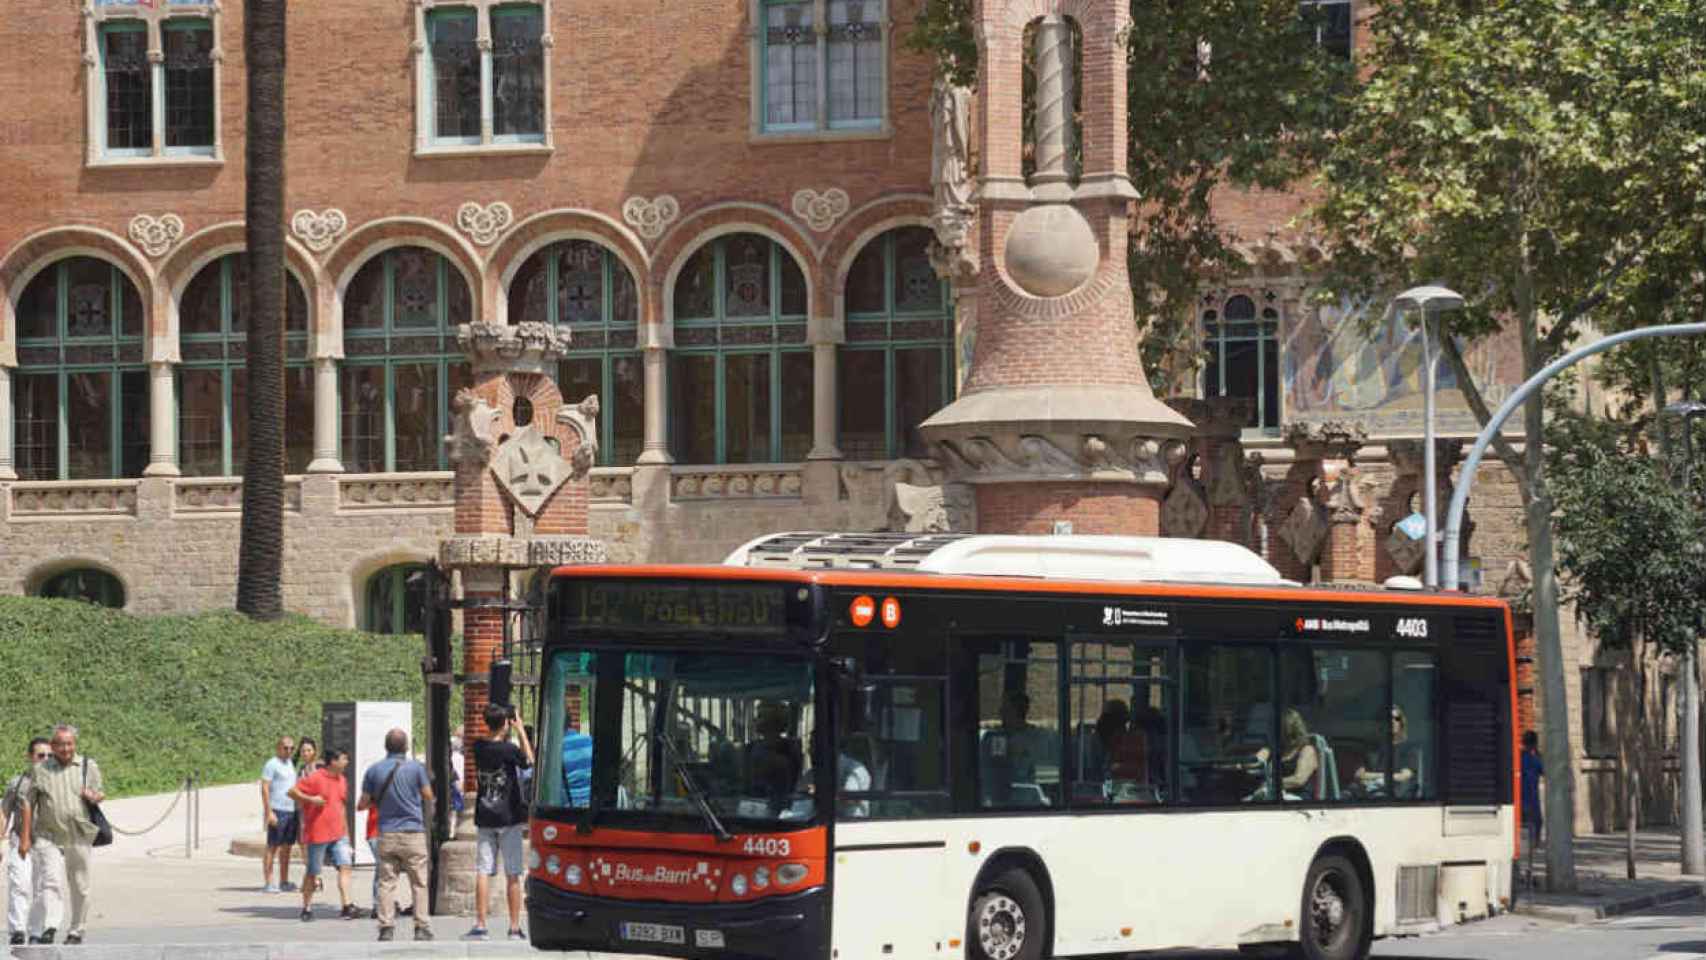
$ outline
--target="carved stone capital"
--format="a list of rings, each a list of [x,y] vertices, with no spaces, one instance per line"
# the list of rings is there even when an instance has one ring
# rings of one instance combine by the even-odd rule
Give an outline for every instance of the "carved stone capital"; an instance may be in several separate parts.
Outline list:
[[[1400,475],[1420,476],[1425,470],[1425,441],[1413,439],[1391,440],[1387,445],[1389,457],[1396,473]],[[1448,480],[1451,469],[1460,461],[1463,448],[1462,441],[1457,439],[1435,440],[1436,481]]]
[[[578,443],[571,457],[571,479],[578,480],[585,478],[596,461],[599,448],[598,439],[597,419],[600,412],[600,401],[595,393],[586,397],[578,404],[572,406],[564,405],[558,409],[556,416],[559,423],[569,426],[577,435]]]
[[[480,323],[461,324],[458,330],[458,345],[469,355],[475,373],[488,371],[541,374],[551,372],[551,366],[567,352],[570,341],[570,328],[566,325],[554,325],[538,322],[524,322],[515,325]]]
[[[1367,435],[1362,425],[1353,421],[1324,421],[1293,422],[1284,429],[1283,436],[1286,444],[1294,449],[1298,458],[1307,460],[1350,459],[1366,443]]]
[[[1110,430],[1100,433],[1057,431],[1022,432],[992,431],[987,435],[941,440],[936,444],[950,478],[970,484],[1062,480],[1132,482],[1165,485],[1172,469],[1186,454],[1183,442],[1175,438],[1154,438]]]
[[[1238,439],[1253,417],[1256,405],[1252,398],[1240,397],[1218,397],[1205,399],[1181,397],[1171,397],[1164,400],[1167,405],[1186,417],[1195,425],[1197,437],[1220,439]]]

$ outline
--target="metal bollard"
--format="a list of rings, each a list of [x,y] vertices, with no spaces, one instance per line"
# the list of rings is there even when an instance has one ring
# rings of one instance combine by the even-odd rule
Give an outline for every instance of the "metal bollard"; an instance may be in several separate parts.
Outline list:
[[[201,792],[201,775],[197,772],[191,774],[192,790],[191,798],[193,802],[194,818],[194,849],[200,850],[201,842],[200,838],[201,818],[200,796]]]
[[[186,776],[183,788],[186,794],[185,814],[186,812],[184,844],[186,860],[192,857],[193,812],[187,796],[191,788],[191,778]]]
[[[1638,770],[1631,770],[1630,775],[1631,784],[1627,808],[1626,865],[1627,879],[1636,880],[1636,840],[1640,774]]]

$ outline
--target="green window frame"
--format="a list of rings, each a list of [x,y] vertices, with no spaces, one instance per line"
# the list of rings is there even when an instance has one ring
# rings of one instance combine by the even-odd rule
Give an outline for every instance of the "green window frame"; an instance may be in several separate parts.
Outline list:
[[[545,88],[547,76],[544,5],[539,3],[518,2],[491,6],[439,6],[427,12],[425,20],[427,55],[424,60],[429,101],[423,122],[429,123],[431,144],[462,146],[545,142],[547,125]],[[455,78],[441,76],[441,61],[458,60],[457,68],[479,85],[477,91],[460,86],[441,91],[440,81],[455,84]],[[447,115],[461,120],[458,131],[447,133],[441,129]],[[447,94],[456,108],[451,115],[444,112]]]
[[[180,300],[179,322],[181,362],[174,372],[176,450],[181,473],[186,476],[237,476],[243,469],[244,410],[239,402],[244,394],[238,383],[246,378],[246,329],[242,322],[244,253],[230,253],[203,267],[191,281]],[[303,473],[312,457],[312,414],[314,375],[308,355],[308,309],[306,295],[296,277],[287,271],[286,352],[286,473]],[[218,410],[211,433],[189,422],[200,415],[188,392],[197,380],[210,373],[218,378]],[[202,305],[203,296],[215,300],[216,330],[195,329],[192,312]],[[217,445],[216,463],[209,470],[206,457],[196,451]],[[292,444],[292,428],[299,434]]]
[[[361,626],[365,632],[390,635],[424,633],[425,578],[420,578],[411,583],[411,577],[427,569],[425,564],[409,563],[389,566],[378,571],[369,578],[365,587],[363,609],[365,618]]]
[[[757,233],[719,236],[695,251],[675,283],[675,350],[671,352],[668,379],[671,451],[677,462],[719,464],[803,461],[811,446],[812,349],[807,342],[807,291],[804,274],[792,256],[778,243]],[[703,378],[708,371],[712,409],[689,408],[704,397],[691,398],[686,391],[695,374]],[[730,413],[743,398],[751,425],[744,440],[731,432]],[[757,420],[762,419],[763,435],[754,442]],[[706,449],[705,439],[710,439],[710,457],[693,455]],[[757,375],[742,378],[741,364],[750,364],[745,373]]]
[[[922,420],[953,401],[956,389],[953,303],[950,283],[938,276],[929,261],[930,230],[923,227],[901,227],[876,237],[860,252],[847,278],[845,344],[839,348],[837,386],[838,444],[849,461],[929,456],[917,427]],[[876,430],[854,432],[849,426],[861,420],[876,420],[870,406],[881,403],[881,441],[872,443]],[[937,377],[936,389],[930,390],[927,381],[920,395],[908,396],[907,387],[919,383],[919,374]],[[881,355],[881,389],[871,389],[876,355]]]
[[[456,340],[457,326],[473,317],[468,285],[462,275],[445,256],[422,247],[397,247],[374,256],[358,270],[345,292],[344,333],[346,358],[339,371],[339,448],[344,467],[352,473],[408,472],[450,469],[442,438],[449,433],[451,402],[457,390],[471,385],[469,365]],[[415,422],[413,430],[399,430],[399,417],[413,412],[419,421],[422,412],[413,401],[419,397],[400,396],[399,391],[423,393],[429,389],[435,395],[425,423]],[[373,302],[357,303],[351,297],[363,292],[363,282],[379,284]],[[352,322],[356,311],[373,310],[370,321]],[[415,285],[399,290],[415,272]],[[418,274],[430,271],[431,276],[421,283]]]
[[[510,324],[532,321],[571,327],[570,349],[559,364],[558,384],[566,403],[578,403],[588,393],[596,393],[600,399],[598,464],[604,466],[635,461],[643,446],[643,358],[638,346],[638,288],[633,274],[614,252],[592,240],[573,239],[554,242],[530,255],[511,280],[508,312]]]
[[[148,156],[152,154],[155,132],[158,128],[153,101],[153,65],[147,60],[148,28],[144,20],[119,19],[102,22],[98,31],[101,87],[100,93],[103,117],[99,127],[102,154],[114,157]],[[133,142],[129,146],[111,147],[115,122],[124,121],[128,130],[139,120],[145,121],[147,126],[125,138]],[[113,47],[120,37],[132,44],[140,42],[143,56],[139,63],[128,55],[122,59],[115,58]],[[146,110],[116,108],[113,99],[115,95],[146,98]],[[114,74],[133,74],[130,83],[141,86],[140,92],[133,88],[122,90],[115,94]]]
[[[148,372],[143,353],[145,310],[139,291],[117,266],[94,257],[68,257],[46,267],[27,284],[17,303],[18,367],[13,378],[14,466],[22,480],[78,480],[140,477],[148,462],[150,414]],[[73,433],[85,433],[89,426],[105,432],[104,442],[75,443]]]
[[[1207,357],[1203,375],[1203,397],[1238,397],[1254,399],[1255,406],[1247,428],[1271,435],[1277,435],[1282,414],[1281,371],[1279,360],[1279,310],[1271,304],[1272,292],[1263,295],[1271,303],[1258,311],[1255,298],[1242,293],[1227,297],[1217,310],[1211,307],[1202,313],[1202,328]],[[1253,370],[1249,365],[1244,353],[1253,359]]]
[[[217,75],[213,65],[213,32],[211,20],[199,17],[171,17],[160,23],[165,58],[155,77],[157,129],[163,133],[165,152],[169,155],[211,155],[214,150],[216,118],[215,113]],[[179,44],[195,33],[204,35],[200,46],[189,42]]]

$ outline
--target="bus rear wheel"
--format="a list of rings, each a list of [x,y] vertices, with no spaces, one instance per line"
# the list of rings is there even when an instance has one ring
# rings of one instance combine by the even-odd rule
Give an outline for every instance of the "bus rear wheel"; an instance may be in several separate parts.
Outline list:
[[[973,960],[1042,960],[1046,935],[1044,905],[1041,893],[1029,872],[1021,868],[1012,868],[1000,873],[978,890],[973,900],[968,923],[967,940]]]
[[[1370,949],[1369,899],[1356,868],[1346,857],[1327,854],[1316,859],[1308,872],[1303,894],[1298,954],[1306,960],[1365,960]]]

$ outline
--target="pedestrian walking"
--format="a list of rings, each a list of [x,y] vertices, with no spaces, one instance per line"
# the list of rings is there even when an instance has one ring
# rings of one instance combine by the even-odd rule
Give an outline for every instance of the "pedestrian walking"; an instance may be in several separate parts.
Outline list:
[[[1540,795],[1540,782],[1544,775],[1544,766],[1538,746],[1538,737],[1535,731],[1530,730],[1523,733],[1520,773],[1521,818],[1526,846],[1524,858],[1527,878],[1532,885],[1533,876],[1532,861],[1535,848],[1539,845],[1543,827],[1543,816]]]
[[[427,876],[429,859],[425,810],[435,799],[426,766],[408,757],[408,736],[402,729],[392,729],[385,737],[386,758],[370,767],[364,776],[358,810],[377,809],[379,813],[378,880],[379,941],[394,940],[395,912],[395,890],[399,873],[407,874],[413,893],[414,940],[433,940],[428,907]]]
[[[291,849],[298,841],[299,825],[296,805],[288,793],[298,780],[293,755],[295,744],[292,737],[281,735],[275,746],[275,756],[264,763],[260,782],[263,811],[263,826],[266,832],[266,849],[263,855],[263,892],[274,893],[295,889],[288,879]],[[277,883],[272,878],[275,861],[278,866]]]
[[[475,817],[477,831],[476,922],[466,938],[478,940],[488,939],[487,922],[490,879],[496,875],[500,853],[506,878],[509,939],[525,940],[520,924],[523,847],[527,816],[522,790],[522,771],[531,768],[535,757],[526,730],[505,705],[489,704],[482,715],[490,736],[473,746],[478,783]],[[519,735],[519,743],[510,742],[511,735]]]
[[[33,869],[45,872],[41,891],[47,916],[64,917],[65,902],[69,893],[70,911],[64,943],[70,946],[83,943],[92,894],[92,850],[97,828],[90,815],[90,807],[105,800],[101,770],[94,761],[77,753],[78,732],[76,727],[63,724],[56,727],[50,743],[50,757],[34,766],[23,804],[23,827],[19,847],[20,855],[35,855]],[[43,930],[42,943],[51,943],[54,929]]]
[[[324,763],[292,788],[289,795],[303,806],[302,839],[306,846],[301,918],[304,922],[313,920],[312,903],[323,865],[329,862],[337,872],[342,919],[354,919],[359,915],[350,897],[350,883],[353,860],[345,819],[347,807],[348,785],[345,776],[349,761],[347,752],[334,748],[326,752]]]
[[[317,743],[313,738],[304,736],[298,739],[292,759],[298,783],[320,769],[325,765],[319,754]],[[298,828],[298,842],[296,848],[306,862],[306,851],[307,841],[302,835],[305,818],[304,805],[298,801],[295,805]],[[315,876],[316,892],[324,886],[321,878]]]
[[[47,925],[45,898],[40,893],[43,877],[42,871],[33,869],[33,859],[20,852],[24,800],[34,764],[47,760],[50,756],[50,741],[44,737],[35,737],[29,743],[26,753],[26,768],[7,783],[2,806],[7,846],[6,874],[7,880],[7,917],[10,945],[21,945],[40,942]],[[56,927],[61,919],[55,916],[53,923]]]

